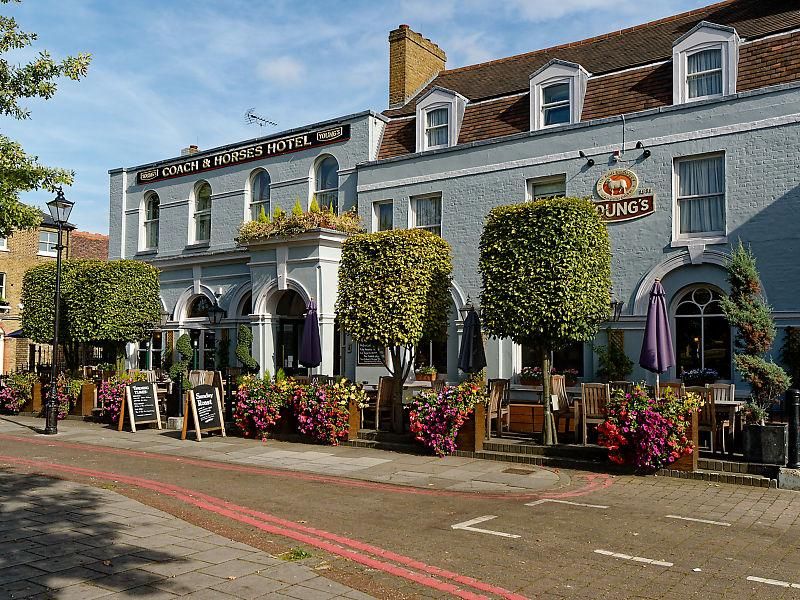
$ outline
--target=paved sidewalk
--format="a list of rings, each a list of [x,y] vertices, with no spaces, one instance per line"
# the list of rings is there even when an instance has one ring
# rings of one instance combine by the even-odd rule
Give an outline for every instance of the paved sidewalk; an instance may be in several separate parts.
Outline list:
[[[240,464],[305,472],[432,489],[502,493],[534,492],[564,487],[570,484],[570,477],[566,472],[527,465],[514,465],[502,462],[460,457],[438,457],[342,446],[334,447],[271,440],[264,442],[234,437],[204,437],[203,441],[179,440],[179,431],[142,429],[136,432],[119,432],[104,425],[72,420],[59,422],[59,440]],[[22,436],[40,436],[31,429],[44,427],[42,418],[18,417],[0,417],[0,433]]]
[[[283,561],[244,544],[235,542],[108,490],[38,476],[0,473],[0,599],[37,598],[81,600],[129,598],[156,599],[182,598],[224,600],[228,599],[249,600],[257,598],[326,600],[331,598],[366,599],[370,596],[319,576],[307,565]]]

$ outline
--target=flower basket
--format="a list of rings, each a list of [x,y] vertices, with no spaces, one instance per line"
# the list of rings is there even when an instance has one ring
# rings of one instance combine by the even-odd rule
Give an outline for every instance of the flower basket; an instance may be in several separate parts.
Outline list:
[[[543,380],[544,379],[540,378],[520,377],[520,384],[523,385],[534,386],[538,386],[543,384]]]

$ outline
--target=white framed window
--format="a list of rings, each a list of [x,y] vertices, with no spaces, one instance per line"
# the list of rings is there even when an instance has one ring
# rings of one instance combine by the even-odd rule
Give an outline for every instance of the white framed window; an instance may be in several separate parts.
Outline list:
[[[0,251],[6,251],[8,250],[7,239],[8,238],[0,237]]]
[[[530,127],[533,131],[561,125],[580,122],[589,73],[578,64],[559,60],[554,58],[530,76]]]
[[[147,250],[157,249],[159,242],[160,199],[156,193],[151,193],[145,196],[144,205],[143,236],[144,236],[142,249]]]
[[[541,98],[542,123],[542,127],[548,127],[568,123],[570,122],[570,87],[568,82],[562,82],[541,87],[542,100]]]
[[[385,231],[393,229],[393,200],[385,200],[383,201],[378,201],[373,203],[373,231]]]
[[[207,182],[201,182],[196,188],[195,193],[193,218],[194,224],[193,230],[194,234],[193,242],[197,243],[210,242],[211,231],[212,188]]]
[[[0,300],[5,300],[6,298],[6,274],[1,272],[0,273]]]
[[[564,197],[566,194],[566,174],[561,175],[536,178],[527,180],[527,200],[531,201],[559,197]]]
[[[673,102],[677,104],[734,94],[736,90],[740,38],[734,28],[702,21],[673,43]]]
[[[425,229],[437,235],[441,235],[442,227],[442,199],[440,194],[436,194],[411,198],[413,224],[411,225],[415,228]]]
[[[449,145],[449,111],[447,107],[440,107],[425,110],[425,149],[432,149],[446,147]]]
[[[250,197],[250,214],[251,220],[258,220],[263,209],[265,216],[271,216],[271,191],[270,187],[271,183],[271,179],[268,173],[264,170],[258,170],[251,176]]]
[[[333,156],[328,155],[318,160],[315,168],[314,183],[314,195],[321,210],[331,210],[338,214],[338,203],[339,181],[338,173],[339,167],[338,163]]]
[[[39,234],[38,249],[38,254],[42,256],[50,256],[54,257],[57,256],[58,234],[56,231],[40,230]]]
[[[467,101],[465,97],[451,90],[437,86],[432,88],[424,95],[418,99],[416,109],[416,152],[422,152],[435,149],[451,147],[457,144],[460,128],[463,118]]]
[[[686,87],[687,99],[697,99],[713,97],[722,95],[723,74],[722,63],[722,48],[711,48],[686,55]]]
[[[675,223],[674,237],[678,239],[705,238],[723,238],[726,234],[725,179],[725,163],[723,154],[714,154],[675,159],[674,170],[676,198],[674,223]]]

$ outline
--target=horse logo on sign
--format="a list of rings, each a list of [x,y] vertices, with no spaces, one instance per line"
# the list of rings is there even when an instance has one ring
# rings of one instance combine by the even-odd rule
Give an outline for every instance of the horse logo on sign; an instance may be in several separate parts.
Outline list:
[[[597,195],[606,200],[613,200],[628,197],[634,195],[638,189],[639,183],[638,177],[632,170],[626,169],[614,169],[603,174],[598,180],[596,186]]]

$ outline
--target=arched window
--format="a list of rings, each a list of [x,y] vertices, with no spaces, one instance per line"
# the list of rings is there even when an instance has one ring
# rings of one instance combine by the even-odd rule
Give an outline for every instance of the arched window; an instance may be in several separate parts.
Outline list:
[[[698,287],[682,293],[675,309],[677,370],[679,375],[685,371],[701,368],[716,370],[722,379],[731,379],[731,335],[730,326],[722,310],[721,303],[721,293],[709,287]]]
[[[252,220],[258,220],[262,209],[267,216],[271,215],[270,198],[270,184],[271,182],[269,174],[263,170],[259,170],[252,176],[251,187],[250,212]]]
[[[144,230],[144,249],[157,249],[159,241],[159,227],[160,199],[156,193],[151,193],[145,199]]]
[[[338,213],[338,162],[332,156],[328,156],[318,162],[315,172],[315,196],[320,208],[327,210],[332,206],[333,212]]]
[[[212,306],[211,301],[206,296],[200,295],[193,299],[189,305],[187,312],[187,318],[205,318],[209,316],[209,310]]]
[[[211,228],[211,213],[212,201],[211,197],[212,193],[211,187],[207,182],[203,182],[197,188],[195,194],[194,219],[194,242],[205,242],[210,240]]]
[[[252,293],[248,292],[242,300],[239,305],[240,306],[239,311],[239,316],[249,316],[252,312]]]

